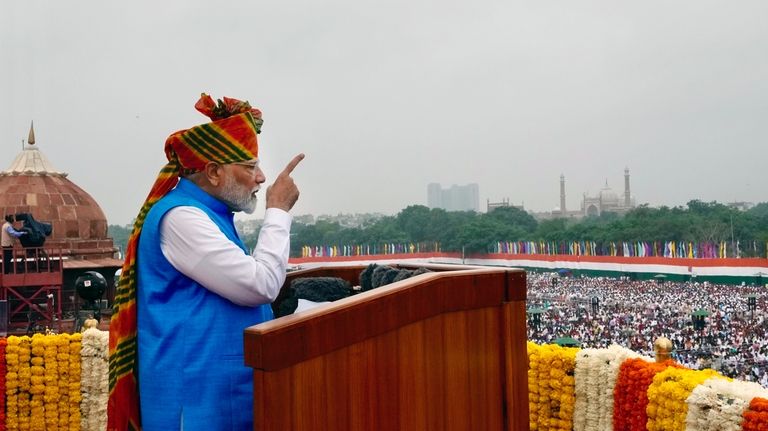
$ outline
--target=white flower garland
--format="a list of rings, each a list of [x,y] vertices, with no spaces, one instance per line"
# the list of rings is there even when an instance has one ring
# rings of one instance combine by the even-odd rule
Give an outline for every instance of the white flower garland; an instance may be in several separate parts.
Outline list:
[[[602,397],[605,401],[605,406],[601,411],[600,420],[598,424],[598,429],[609,430],[613,428],[614,391],[621,365],[625,360],[639,358],[648,361],[652,361],[653,359],[616,344],[612,344],[608,349],[608,363],[606,367],[603,367],[603,373],[600,380],[604,382]]]
[[[756,383],[740,381],[731,381],[720,378],[710,378],[695,388],[686,401],[688,405],[688,412],[686,418],[686,431],[740,431],[742,427],[743,414],[754,397],[768,398],[768,390]]]
[[[91,328],[83,332],[82,340],[81,357],[82,364],[81,385],[82,400],[80,405],[81,415],[81,430],[86,431],[101,431],[106,429],[108,390],[108,348],[109,332],[99,330],[95,328]]]
[[[625,348],[615,344],[606,349],[583,349],[577,353],[575,371],[575,399],[573,429],[577,431],[596,431],[612,429],[613,408],[614,398],[613,393],[621,363],[630,358],[641,358],[651,360]]]
[[[574,431],[583,431],[590,430],[597,422],[595,413],[598,406],[596,405],[597,397],[595,381],[596,375],[594,368],[596,362],[599,362],[600,349],[587,348],[579,351],[576,355],[576,363],[574,372],[575,382],[575,399],[573,425]]]

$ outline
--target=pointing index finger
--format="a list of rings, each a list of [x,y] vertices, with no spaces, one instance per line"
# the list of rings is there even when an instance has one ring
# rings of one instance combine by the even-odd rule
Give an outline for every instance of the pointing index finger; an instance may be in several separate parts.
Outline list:
[[[305,155],[302,153],[300,153],[292,159],[281,173],[281,175],[290,175],[297,165],[304,159]]]

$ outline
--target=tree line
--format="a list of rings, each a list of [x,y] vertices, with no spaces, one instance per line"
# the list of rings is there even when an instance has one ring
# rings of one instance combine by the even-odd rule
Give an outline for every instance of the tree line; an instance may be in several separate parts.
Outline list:
[[[300,256],[302,246],[316,246],[393,243],[439,243],[443,252],[487,253],[497,241],[582,241],[611,242],[632,241],[739,242],[743,256],[765,256],[768,239],[768,202],[762,203],[746,211],[741,211],[717,202],[704,202],[693,199],[684,206],[655,208],[644,205],[635,208],[623,216],[607,212],[595,217],[577,219],[555,218],[539,221],[525,211],[514,207],[499,207],[487,213],[463,212],[451,212],[419,205],[408,206],[393,216],[387,216],[359,227],[343,227],[336,221],[320,220],[313,224],[293,223],[291,234],[291,256]],[[131,228],[109,225],[109,232],[118,247],[124,250]],[[243,236],[244,242],[251,248],[255,246],[258,233]]]
[[[309,225],[296,224],[292,229],[291,254],[299,255],[302,246],[392,243],[420,243],[439,242],[444,252],[486,253],[497,241],[593,241],[597,242],[648,241],[723,242],[740,241],[744,256],[764,253],[768,236],[768,203],[762,203],[747,211],[740,211],[720,203],[692,200],[686,206],[653,208],[643,204],[622,216],[615,213],[604,213],[599,216],[577,219],[555,218],[538,221],[526,211],[513,207],[499,207],[487,213],[463,212],[450,212],[440,209],[430,209],[421,205],[408,206],[396,215],[382,218],[368,226],[356,228],[343,228],[336,222],[324,221]],[[752,253],[753,243],[758,253]]]

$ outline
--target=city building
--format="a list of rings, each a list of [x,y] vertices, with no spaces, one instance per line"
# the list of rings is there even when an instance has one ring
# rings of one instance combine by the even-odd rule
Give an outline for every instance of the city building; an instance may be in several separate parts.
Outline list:
[[[518,205],[510,204],[509,198],[505,198],[498,202],[490,202],[490,199],[487,199],[487,203],[486,212],[491,212],[497,208],[508,207],[513,207],[524,211],[524,204]]]
[[[479,186],[475,183],[460,186],[458,185],[453,185],[449,188],[443,188],[439,183],[429,183],[427,189],[427,199],[429,208],[440,208],[449,211],[472,211],[479,212]]]

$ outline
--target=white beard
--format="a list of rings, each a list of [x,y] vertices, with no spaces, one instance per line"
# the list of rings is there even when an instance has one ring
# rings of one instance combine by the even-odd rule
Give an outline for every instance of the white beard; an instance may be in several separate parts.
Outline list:
[[[241,211],[251,215],[255,210],[257,205],[257,198],[256,194],[260,189],[259,185],[252,189],[247,189],[236,182],[234,178],[230,176],[226,176],[219,195],[219,199],[226,203],[233,212],[237,212]]]

